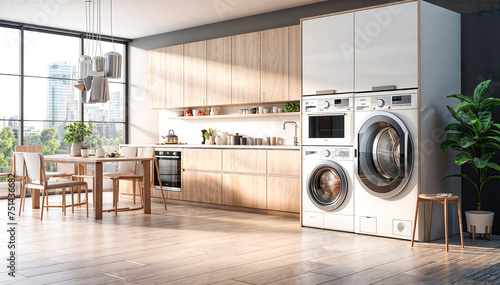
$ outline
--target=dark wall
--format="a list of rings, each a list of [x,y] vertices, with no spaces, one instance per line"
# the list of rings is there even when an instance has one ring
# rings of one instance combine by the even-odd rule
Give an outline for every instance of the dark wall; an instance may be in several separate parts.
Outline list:
[[[469,14],[462,14],[462,94],[467,95],[471,95],[478,84],[484,80],[491,79],[490,87],[488,91],[489,95],[500,99],[500,10],[486,12]],[[482,210],[487,210],[495,212],[495,216],[493,228],[495,234],[500,234],[500,180],[493,180],[486,183],[482,191]],[[471,210],[475,210],[477,200],[474,187],[467,181],[463,179],[462,184],[462,197],[463,211]],[[500,106],[493,111],[493,118],[495,122],[500,123]],[[467,166],[462,167],[462,173],[472,176],[473,172]],[[493,161],[500,164],[500,152],[494,156]]]

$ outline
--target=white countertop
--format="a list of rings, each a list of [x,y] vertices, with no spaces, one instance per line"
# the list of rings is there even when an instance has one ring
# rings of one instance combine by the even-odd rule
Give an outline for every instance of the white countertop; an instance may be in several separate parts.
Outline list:
[[[123,146],[140,147],[168,148],[199,148],[230,149],[265,149],[288,150],[286,149],[293,150],[300,150],[300,146],[282,145],[223,145],[213,145],[191,144],[164,144],[160,145],[152,144],[123,144]]]

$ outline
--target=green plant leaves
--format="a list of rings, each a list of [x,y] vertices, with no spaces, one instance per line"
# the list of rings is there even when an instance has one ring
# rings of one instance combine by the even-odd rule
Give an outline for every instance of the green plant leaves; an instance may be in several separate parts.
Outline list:
[[[500,171],[500,166],[497,164],[493,162],[489,162],[488,165],[488,167],[494,169],[498,171]]]
[[[442,181],[449,178],[454,177],[458,177],[463,178],[467,180],[472,183],[475,187],[476,189],[478,188],[476,183],[470,178],[467,175],[463,174],[450,174],[452,175],[448,175],[442,178],[441,181]]]
[[[459,94],[454,94],[446,96],[446,98],[455,98],[460,100],[463,101],[470,103],[474,103],[474,101],[469,97]]]
[[[478,117],[471,111],[467,111],[469,110],[458,113],[457,112],[457,116],[466,124],[470,125],[474,125],[478,119]]]
[[[469,147],[475,144],[476,142],[476,140],[470,137],[463,137],[458,143],[460,147],[464,149]]]
[[[483,100],[484,102],[486,92],[488,88],[489,84],[491,80],[487,80],[482,82],[476,87],[476,88],[474,91],[474,102],[478,107]]]
[[[458,165],[462,165],[468,162],[472,161],[472,159],[469,154],[463,153],[459,153],[455,158],[455,163]]]

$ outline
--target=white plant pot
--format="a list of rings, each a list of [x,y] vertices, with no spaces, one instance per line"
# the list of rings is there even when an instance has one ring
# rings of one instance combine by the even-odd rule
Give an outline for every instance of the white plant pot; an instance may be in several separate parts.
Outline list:
[[[70,147],[70,151],[71,155],[76,156],[81,156],[81,150],[83,147],[83,142],[73,142]]]
[[[491,228],[493,224],[494,214],[494,212],[486,211],[467,211],[465,212],[467,224],[467,231],[472,232],[471,227],[471,226],[475,226],[476,228],[476,233],[479,234],[483,234],[487,233],[486,231],[486,227]]]
[[[90,151],[89,149],[81,149],[81,156],[84,157],[89,157]]]

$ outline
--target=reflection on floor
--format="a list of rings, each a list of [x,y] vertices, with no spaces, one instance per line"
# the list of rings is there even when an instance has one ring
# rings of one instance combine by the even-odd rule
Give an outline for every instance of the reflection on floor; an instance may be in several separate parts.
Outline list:
[[[305,228],[301,228],[297,219],[285,217],[175,205],[170,205],[167,213],[161,203],[153,203],[151,215],[145,215],[140,212],[122,212],[116,217],[111,213],[105,213],[102,221],[95,222],[94,217],[86,218],[83,206],[72,214],[70,209],[65,217],[59,209],[52,209],[44,215],[44,221],[39,220],[40,211],[31,209],[31,199],[27,198],[26,211],[18,218],[19,228],[17,239],[19,249],[17,275],[14,279],[7,275],[6,260],[2,256],[0,282],[16,284],[249,284],[396,284],[412,283],[441,284],[447,283],[490,284],[500,282],[500,236],[495,236],[492,242],[480,239],[473,245],[469,238],[465,238],[466,246],[463,250],[456,235],[450,241],[450,253],[445,252],[443,240],[432,243],[417,243],[413,249],[408,241]],[[1,200],[0,205],[2,223],[7,224],[7,201]],[[0,246],[6,250],[7,237],[5,229],[1,235]],[[111,193],[105,193],[105,208],[110,207]],[[52,203],[60,203],[60,196],[50,196]],[[132,204],[128,200],[122,204]]]

